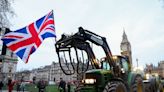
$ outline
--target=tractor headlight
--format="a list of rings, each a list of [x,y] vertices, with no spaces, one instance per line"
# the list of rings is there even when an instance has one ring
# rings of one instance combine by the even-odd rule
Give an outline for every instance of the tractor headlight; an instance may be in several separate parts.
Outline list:
[[[125,69],[123,68],[121,68],[121,72],[124,74],[125,73]]]
[[[96,79],[85,79],[81,81],[85,84],[92,84],[96,83]]]
[[[146,74],[146,76],[145,76],[147,80],[150,78],[150,74]]]

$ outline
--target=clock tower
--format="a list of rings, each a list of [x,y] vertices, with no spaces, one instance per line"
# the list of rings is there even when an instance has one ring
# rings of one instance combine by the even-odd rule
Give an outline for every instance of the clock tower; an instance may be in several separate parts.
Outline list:
[[[122,41],[120,45],[121,51],[121,55],[126,56],[128,56],[130,64],[131,66],[132,64],[132,58],[131,45],[129,41],[128,40],[127,36],[125,32],[125,30],[124,30],[122,38]]]

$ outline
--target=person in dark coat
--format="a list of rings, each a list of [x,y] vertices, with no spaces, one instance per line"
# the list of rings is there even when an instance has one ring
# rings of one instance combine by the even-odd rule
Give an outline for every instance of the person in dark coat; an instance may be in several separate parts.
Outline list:
[[[0,92],[2,92],[2,88],[4,85],[2,81],[0,81]]]
[[[59,87],[60,92],[66,92],[66,83],[61,77],[60,80],[59,86],[58,89]],[[62,91],[62,90],[63,90],[64,91]]]
[[[40,80],[37,85],[37,86],[39,90],[39,92],[45,92],[46,84],[47,83],[43,80]]]
[[[17,92],[20,92],[21,90],[21,86],[20,88],[21,85],[19,81],[16,83],[16,86]]]
[[[67,92],[71,92],[71,85],[69,81],[67,84],[67,88],[68,88]]]

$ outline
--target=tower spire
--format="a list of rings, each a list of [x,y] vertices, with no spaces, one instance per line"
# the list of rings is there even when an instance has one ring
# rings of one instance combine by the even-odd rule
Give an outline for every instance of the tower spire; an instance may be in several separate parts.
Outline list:
[[[132,58],[131,45],[129,41],[128,40],[127,36],[125,32],[125,30],[123,27],[123,31],[122,40],[120,45],[121,51],[121,55],[128,56],[130,64],[131,66],[132,64]]]
[[[128,42],[128,40],[127,36],[125,32],[125,29],[123,27],[123,33],[122,40],[121,44],[122,43]]]

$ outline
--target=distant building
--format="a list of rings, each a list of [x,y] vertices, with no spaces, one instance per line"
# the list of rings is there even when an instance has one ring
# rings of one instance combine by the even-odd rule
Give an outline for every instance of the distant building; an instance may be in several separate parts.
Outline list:
[[[25,71],[17,72],[15,75],[15,80],[31,80],[32,82],[31,78],[32,80],[31,75],[31,71],[27,70],[23,70]]]
[[[145,69],[145,73],[156,73],[163,78],[164,78],[164,61],[160,61],[158,64],[158,66],[154,66],[153,64],[147,64]]]
[[[120,45],[121,51],[121,55],[128,56],[131,66],[132,64],[132,56],[131,45],[129,41],[128,40],[127,36],[125,32],[125,30],[124,30],[121,43]]]
[[[44,79],[46,81],[50,81],[48,82],[54,81],[54,78],[56,82],[59,82],[61,77],[62,78],[67,82],[70,81],[77,80],[77,75],[76,73],[72,75],[65,75],[61,69],[60,65],[59,64],[59,63],[52,62],[52,63],[51,65],[47,65],[43,67],[37,68],[30,71],[27,70],[18,72],[16,74],[16,78],[17,80],[21,80],[21,79],[33,81],[34,76],[35,77],[37,82],[38,81],[41,79]]]
[[[8,78],[10,78],[14,79],[15,77],[16,70],[17,66],[17,60],[18,62],[16,55],[12,52],[4,45],[3,44],[2,40],[0,40],[0,79],[5,80],[3,81],[7,81]],[[0,39],[1,39],[5,32],[10,30],[7,28],[0,28]]]
[[[35,69],[34,68],[31,72],[31,77],[28,79],[32,80],[33,77],[36,77],[36,81],[39,81],[41,79],[45,79],[43,80],[49,81],[49,78],[50,74],[49,74],[51,66],[50,65],[46,65],[46,66]]]
[[[51,77],[50,75],[50,81],[53,81],[54,77],[57,83],[58,82],[60,81],[60,78],[62,78],[66,81],[70,81],[77,80],[77,74],[76,73],[72,75],[65,75],[62,70],[59,63],[57,63],[53,62],[51,65],[51,69],[50,73]],[[64,67],[65,69],[66,67],[64,63],[63,62],[62,64]],[[68,66],[70,67],[71,65],[69,62]],[[72,70],[71,69],[71,71],[72,71]]]
[[[164,61],[160,61],[158,64],[159,71],[159,75],[163,78],[164,78]]]

